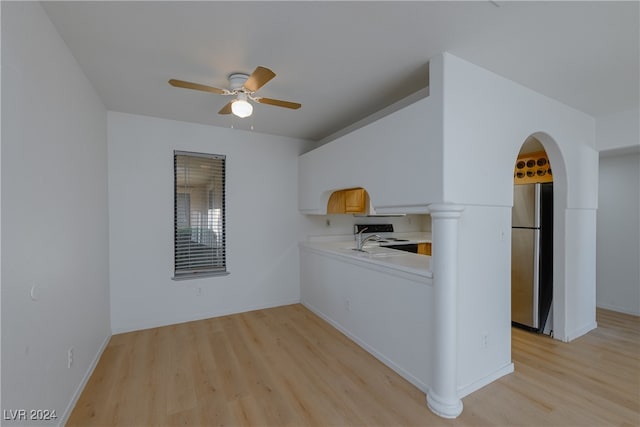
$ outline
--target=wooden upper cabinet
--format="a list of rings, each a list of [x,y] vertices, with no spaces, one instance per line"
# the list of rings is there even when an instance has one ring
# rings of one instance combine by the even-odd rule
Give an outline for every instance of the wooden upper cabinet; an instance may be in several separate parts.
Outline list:
[[[364,213],[366,208],[365,201],[365,190],[361,188],[352,189],[344,190],[345,194],[345,213]]]
[[[329,214],[351,214],[366,213],[367,209],[367,203],[368,197],[366,191],[362,188],[354,188],[350,189],[340,190],[333,192],[328,201],[327,212]]]
[[[332,193],[329,199],[327,209],[327,214],[332,214],[345,213],[345,191],[337,191]]]

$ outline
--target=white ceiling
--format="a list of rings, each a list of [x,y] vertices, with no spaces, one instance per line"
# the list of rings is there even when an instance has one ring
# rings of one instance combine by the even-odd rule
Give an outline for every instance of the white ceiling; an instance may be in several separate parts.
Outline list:
[[[366,1],[342,2],[296,1],[220,2],[43,2],[44,8],[109,110],[243,129],[315,140],[321,139],[427,86],[427,60],[444,50],[594,116],[638,107],[640,89],[639,2],[433,2],[429,1],[391,2]],[[229,101],[228,97],[172,87],[166,82],[172,78],[226,88],[228,73],[251,72],[258,64],[272,69],[278,75],[260,90],[258,95],[303,103],[299,111],[257,104],[252,117],[245,119],[217,115],[217,111]]]

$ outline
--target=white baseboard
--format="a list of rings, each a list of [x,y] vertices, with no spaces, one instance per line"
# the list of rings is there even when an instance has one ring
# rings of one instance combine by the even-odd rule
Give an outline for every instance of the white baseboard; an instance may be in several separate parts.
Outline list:
[[[156,323],[143,325],[136,327],[116,329],[112,331],[112,334],[122,333],[170,325],[173,324],[186,322],[239,313],[300,303],[300,299],[296,299],[263,305],[246,307],[242,310],[236,311],[225,312],[207,313],[177,322],[171,323]],[[68,419],[88,381],[93,373],[112,335],[108,335],[104,340],[77,388],[59,421],[59,426],[63,426],[67,423]]]
[[[117,334],[143,330],[148,329],[207,319],[235,314],[276,307],[300,303],[300,298],[295,299],[285,300],[252,306],[246,306],[235,309],[227,310],[221,310],[190,315],[186,317],[180,318],[160,320],[119,327],[114,328],[112,325],[112,334]]]
[[[597,303],[597,307],[600,308],[621,313],[636,316],[640,316],[640,312],[639,312],[629,309],[622,307],[606,304]]]
[[[504,376],[514,372],[514,363],[508,363],[508,364],[499,369],[492,373],[474,382],[464,386],[458,388],[458,393],[460,398],[463,398],[468,395],[491,383]]]
[[[345,335],[350,339],[388,367],[422,391],[427,394],[428,389],[427,385],[419,379],[399,366],[391,360],[361,339],[347,330],[327,316],[315,307],[303,301],[301,303],[307,308]]]
[[[563,340],[565,342],[569,342],[597,328],[597,324],[594,320],[594,322],[588,324],[582,327],[570,332],[566,334]]]
[[[304,306],[330,324],[383,363],[426,394],[428,391],[429,386],[413,375],[397,365],[358,337],[354,335],[313,306],[303,301],[301,302]],[[514,372],[514,363],[509,363],[494,372],[470,384],[458,388],[460,399],[483,387],[504,376]]]
[[[63,426],[67,423],[68,419],[88,381],[93,373],[112,335],[108,335],[103,341],[101,345],[78,386],[64,412],[59,419],[58,426]]]

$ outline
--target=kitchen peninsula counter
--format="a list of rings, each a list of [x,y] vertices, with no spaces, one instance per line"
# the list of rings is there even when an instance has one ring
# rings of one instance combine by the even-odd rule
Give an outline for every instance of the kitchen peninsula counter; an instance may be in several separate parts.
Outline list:
[[[425,243],[431,243],[431,233],[393,233],[394,237],[404,241],[392,241],[381,244],[373,241],[368,242],[364,247],[365,252],[354,250],[356,246],[354,237],[344,236],[314,236],[305,241],[298,243],[301,249],[337,258],[343,261],[358,264],[364,267],[386,270],[391,273],[414,275],[431,280],[432,276],[430,265],[431,257],[385,247],[391,245]]]
[[[431,257],[371,244],[364,247],[368,252],[354,251],[355,241],[353,235],[340,236],[318,236],[299,243],[301,267],[301,302],[307,307],[421,390],[426,392],[431,382],[431,369],[433,346],[433,279],[430,267]],[[402,243],[428,243],[432,239],[429,233],[415,233],[411,236],[394,233],[382,237],[392,237],[405,239]]]

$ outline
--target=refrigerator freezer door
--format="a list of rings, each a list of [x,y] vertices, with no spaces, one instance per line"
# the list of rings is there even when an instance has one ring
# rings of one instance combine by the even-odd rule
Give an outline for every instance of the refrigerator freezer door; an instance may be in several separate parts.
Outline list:
[[[539,259],[538,254],[539,230],[531,229],[512,229],[512,259],[511,282],[511,307],[512,321],[533,328],[538,328],[538,266]]]
[[[539,218],[537,213],[539,204],[539,184],[529,184],[525,185],[514,185],[514,202],[512,210],[512,227],[529,227],[531,228],[539,226]]]

